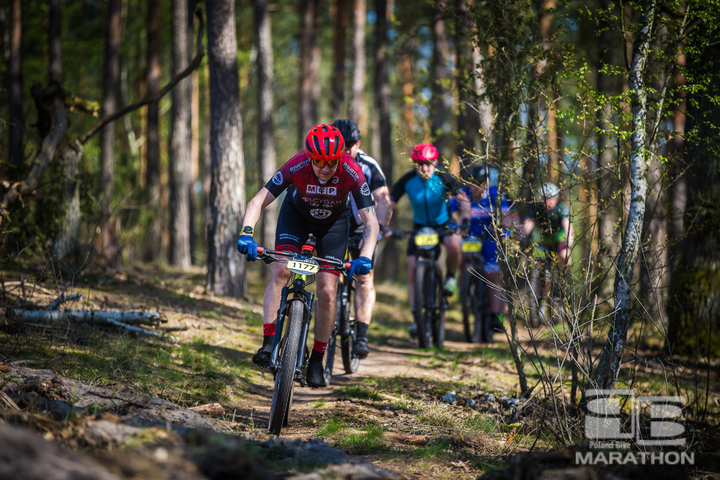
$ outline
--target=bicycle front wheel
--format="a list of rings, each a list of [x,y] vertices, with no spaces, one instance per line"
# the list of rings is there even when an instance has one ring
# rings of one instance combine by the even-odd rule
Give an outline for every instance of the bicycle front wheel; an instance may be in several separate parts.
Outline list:
[[[435,294],[434,297],[435,301],[431,309],[432,330],[433,338],[433,344],[438,348],[443,348],[445,335],[445,298],[443,294],[443,289],[442,272],[439,265],[435,264],[434,289]]]
[[[305,306],[301,300],[291,300],[289,310],[289,315],[286,321],[286,331],[282,349],[279,353],[280,359],[280,368],[276,375],[269,419],[269,432],[279,436],[283,426],[287,424],[293,393],[295,373],[298,355],[301,350],[300,339]]]
[[[430,307],[430,300],[432,296],[431,273],[430,264],[425,261],[420,261],[416,263],[415,272],[415,290],[414,294],[415,306],[415,321],[417,326],[418,342],[419,348],[429,348],[431,345],[431,321],[432,311]]]

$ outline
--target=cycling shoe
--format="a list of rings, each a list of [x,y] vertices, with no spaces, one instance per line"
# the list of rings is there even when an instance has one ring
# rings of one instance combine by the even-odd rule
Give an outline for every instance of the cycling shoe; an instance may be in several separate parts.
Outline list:
[[[363,359],[367,357],[370,351],[369,350],[368,343],[366,338],[357,338],[353,345],[353,352],[358,358]]]
[[[324,368],[322,364],[322,360],[311,358],[308,364],[307,371],[307,383],[309,386],[314,388],[325,387],[324,372]]]
[[[270,360],[272,348],[272,342],[268,343],[264,343],[257,352],[252,358],[252,363],[260,367],[268,367]]]
[[[418,324],[414,323],[409,327],[409,334],[412,339],[417,339],[418,335],[417,330],[417,325]]]

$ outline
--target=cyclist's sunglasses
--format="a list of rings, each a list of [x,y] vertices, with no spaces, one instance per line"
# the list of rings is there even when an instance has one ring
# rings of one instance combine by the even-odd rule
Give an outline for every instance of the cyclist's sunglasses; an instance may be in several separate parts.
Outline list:
[[[414,166],[418,167],[424,165],[428,164],[435,165],[435,160],[427,160],[421,161],[413,160]]]
[[[331,161],[319,160],[312,158],[311,160],[313,165],[317,167],[323,169],[326,164],[331,168],[336,167],[341,159],[339,158]]]

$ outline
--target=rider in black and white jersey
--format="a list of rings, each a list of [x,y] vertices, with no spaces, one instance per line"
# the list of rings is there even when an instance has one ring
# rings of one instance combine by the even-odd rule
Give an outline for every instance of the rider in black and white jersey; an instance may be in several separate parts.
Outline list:
[[[346,153],[355,158],[365,176],[376,204],[378,221],[380,225],[380,233],[382,234],[383,226],[388,224],[391,214],[389,190],[384,173],[376,160],[359,149],[361,137],[359,129],[353,121],[348,119],[339,119],[332,123],[343,135]],[[374,272],[372,269],[368,275],[358,276],[354,301],[357,337],[353,349],[360,358],[365,358],[369,352],[367,340],[367,332],[371,319],[376,297],[374,282]],[[353,215],[350,227],[351,233],[363,228],[363,223],[351,194]],[[358,258],[359,248],[351,248],[349,252],[352,258]],[[373,255],[373,264],[375,261],[375,255]]]

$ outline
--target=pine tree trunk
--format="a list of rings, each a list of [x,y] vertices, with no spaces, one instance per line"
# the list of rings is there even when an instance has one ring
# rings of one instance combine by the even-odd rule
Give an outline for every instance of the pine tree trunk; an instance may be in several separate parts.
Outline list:
[[[273,94],[274,85],[272,37],[270,17],[267,10],[267,0],[256,0],[255,5],[256,42],[258,50],[257,62],[258,84],[258,137],[257,156],[259,165],[258,172],[258,184],[262,186],[272,177],[276,170],[276,155],[273,134],[274,99]],[[264,209],[262,213],[260,235],[257,236],[259,243],[268,248],[274,248],[275,232],[278,215],[278,202],[273,202]],[[267,273],[268,269],[263,269],[263,274]]]
[[[431,113],[431,130],[430,135],[433,143],[442,156],[448,153],[444,151],[446,142],[443,128],[446,116],[445,99],[447,88],[444,84],[447,77],[447,66],[446,61],[448,54],[448,44],[445,18],[445,0],[436,0],[434,8],[432,25],[434,46],[431,76],[431,83],[432,97],[430,109]]]
[[[367,10],[366,0],[355,0],[353,19],[353,37],[352,41],[353,47],[353,57],[352,86],[351,99],[349,107],[349,116],[358,126],[361,132],[367,132],[367,121],[365,107],[365,99],[366,65],[365,42],[365,30]]]
[[[345,118],[345,111],[344,107],[345,95],[345,78],[346,42],[346,33],[349,27],[348,4],[348,0],[336,0],[336,12],[333,47],[334,49],[334,68],[332,80],[332,86],[331,109],[333,119]]]
[[[461,165],[461,173],[465,172],[467,167],[472,163],[472,159],[465,151],[474,152],[478,132],[480,128],[478,116],[473,107],[471,91],[474,90],[474,79],[475,71],[473,38],[470,26],[469,10],[470,4],[465,0],[456,0],[457,19],[458,23],[454,32],[457,62],[456,77],[458,88],[458,107],[457,126],[458,140],[456,146],[456,153]]]
[[[49,3],[49,61],[48,76],[50,82],[56,82],[62,86],[63,69],[62,68],[62,45],[61,28],[62,24],[61,11],[61,0],[50,0]]]
[[[619,372],[630,322],[632,293],[631,285],[641,243],[641,238],[647,194],[647,182],[648,160],[646,156],[647,93],[644,75],[646,71],[649,53],[649,44],[655,16],[656,0],[646,0],[642,2],[638,33],[634,43],[629,81],[631,93],[632,126],[631,143],[631,196],[629,213],[617,266],[614,297],[615,311],[610,332],[592,380],[600,388],[609,389],[614,387]]]
[[[207,0],[208,63],[210,72],[211,168],[210,215],[208,229],[208,267],[207,288],[217,294],[239,297],[246,294],[245,267],[236,248],[237,239],[242,227],[240,223],[245,207],[245,174],[242,145],[242,124],[241,117],[234,0]]]
[[[708,79],[708,90],[689,98],[687,120],[687,131],[695,130],[695,141],[687,143],[687,158],[692,159],[687,169],[687,211],[685,216],[686,236],[681,245],[682,253],[672,277],[669,303],[669,341],[673,352],[689,355],[693,358],[717,358],[720,354],[720,234],[720,154],[720,141],[715,130],[720,123],[720,109],[714,100],[720,93],[720,67],[716,61],[720,54],[720,46],[715,42],[694,62],[687,66],[694,76]]]
[[[300,132],[300,145],[304,145],[305,138],[310,129],[316,124],[318,116],[319,76],[320,53],[317,41],[317,28],[318,0],[301,0],[300,11],[301,22],[300,43],[301,50],[300,55]]]
[[[115,221],[111,221],[110,217],[112,210],[114,173],[115,161],[114,152],[115,124],[111,122],[102,129],[100,135],[100,162],[99,197],[104,221],[97,243],[98,262],[113,268],[118,267],[119,257],[119,248],[117,237],[119,228]],[[102,115],[106,116],[116,111],[117,105],[120,72],[119,67],[119,53],[121,34],[121,10],[122,0],[109,0],[107,37],[105,54],[104,87],[102,106]]]
[[[20,165],[23,161],[23,145],[24,125],[23,104],[22,69],[22,0],[12,0],[10,6],[10,35],[8,77],[8,99],[10,118],[8,129],[9,133],[9,154],[8,158],[11,165]],[[15,172],[15,177],[21,172]]]
[[[160,210],[160,149],[159,126],[159,102],[148,104],[147,111],[146,169],[145,174],[146,198],[148,214],[147,232],[144,246],[143,261],[152,262],[160,258],[162,243],[162,230]],[[147,62],[146,79],[148,96],[156,95],[160,89],[160,0],[148,0],[147,35]]]
[[[190,209],[191,167],[189,134],[192,96],[190,79],[185,78],[172,90],[172,126],[169,161],[170,201],[169,207],[170,221],[170,240],[169,261],[173,265],[185,268],[191,266],[190,247]],[[173,3],[172,23],[173,35],[172,47],[173,65],[173,74],[178,74],[188,66],[188,40],[187,36],[188,10],[187,0],[178,0]]]

